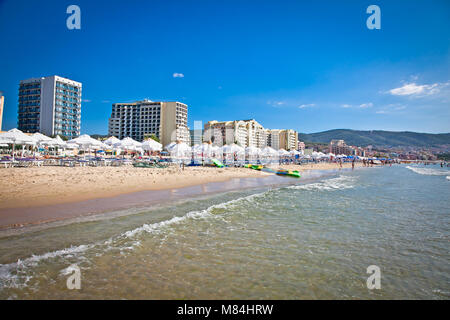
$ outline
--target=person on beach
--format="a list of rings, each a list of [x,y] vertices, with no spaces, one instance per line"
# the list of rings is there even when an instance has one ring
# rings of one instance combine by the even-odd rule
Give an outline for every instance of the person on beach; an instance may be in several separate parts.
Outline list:
[[[354,170],[355,166],[355,158],[353,158],[352,163],[352,170]]]

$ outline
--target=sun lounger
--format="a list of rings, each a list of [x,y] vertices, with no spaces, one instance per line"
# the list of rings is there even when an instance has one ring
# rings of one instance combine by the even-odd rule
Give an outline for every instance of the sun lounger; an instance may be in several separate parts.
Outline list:
[[[0,165],[6,167],[4,168],[12,167],[13,165],[13,161],[9,160],[0,160]]]

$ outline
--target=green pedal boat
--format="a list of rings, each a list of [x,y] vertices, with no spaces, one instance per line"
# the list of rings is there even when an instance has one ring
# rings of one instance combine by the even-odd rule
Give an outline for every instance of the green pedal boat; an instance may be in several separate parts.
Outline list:
[[[267,168],[261,165],[253,165],[247,164],[243,166],[247,168],[249,168],[255,170],[272,173],[283,176],[287,176],[292,177],[299,178],[301,177],[299,171],[295,170],[287,170],[281,169],[275,170],[268,168]]]

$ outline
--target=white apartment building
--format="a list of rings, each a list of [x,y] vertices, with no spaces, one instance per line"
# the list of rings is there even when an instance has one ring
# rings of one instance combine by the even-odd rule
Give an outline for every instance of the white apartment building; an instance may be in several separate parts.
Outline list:
[[[237,143],[243,147],[253,146],[254,147],[262,148],[269,146],[277,150],[281,149],[292,150],[297,149],[298,143],[298,134],[295,130],[266,129],[254,119],[248,120],[226,121],[220,122],[213,120],[205,124],[204,131],[204,141],[210,141],[217,146],[221,146],[227,144]]]
[[[219,146],[226,144],[236,143],[243,147],[253,146],[261,148],[266,147],[266,135],[265,130],[261,124],[251,118],[250,120],[240,120],[219,122],[215,120],[206,123],[204,129],[204,141],[210,141]]]
[[[21,81],[19,86],[18,127],[21,131],[30,133],[39,132],[49,136],[58,135],[69,138],[73,138],[80,135],[81,121],[81,105],[82,83],[54,75],[56,76],[33,78]]]
[[[282,130],[281,138],[280,140],[280,144],[281,148],[288,150],[296,150],[298,147],[298,134],[295,130],[289,129],[285,130]]]
[[[172,142],[178,141],[190,144],[190,133],[187,124],[188,105],[178,102],[156,102],[148,100],[143,100],[130,103],[114,103],[112,106],[112,112],[109,121],[108,135],[115,136],[120,139],[130,137],[138,141],[142,141],[146,138],[152,135],[156,136],[164,146]]]

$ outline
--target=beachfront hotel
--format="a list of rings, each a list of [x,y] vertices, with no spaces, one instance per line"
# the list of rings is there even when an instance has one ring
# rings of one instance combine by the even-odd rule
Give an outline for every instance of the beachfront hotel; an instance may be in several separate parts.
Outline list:
[[[4,102],[4,98],[3,93],[4,92],[0,91],[0,131],[2,131],[2,124],[3,114]]]
[[[108,135],[122,139],[126,137],[130,137],[135,140],[140,141],[144,140],[152,135],[156,136],[164,146],[176,141],[180,141],[190,145],[190,133],[187,122],[188,105],[178,102],[156,102],[148,100],[144,100],[128,103],[114,103],[112,106],[112,111],[108,126]]]
[[[81,103],[82,83],[54,75],[48,77],[34,78],[21,81],[19,86],[18,129],[24,132],[31,133],[39,132],[48,136],[52,136],[57,135],[71,139],[80,135],[81,121]]]
[[[227,121],[219,122],[215,120],[206,123],[204,129],[204,137],[205,141],[212,141],[215,145],[220,146],[227,144],[237,143],[243,147],[247,147],[251,146],[261,148],[266,147],[266,136],[264,127],[253,119],[245,120]]]
[[[297,150],[298,148],[298,134],[295,130],[289,129],[285,129],[287,130],[281,130],[280,139],[280,148],[287,150]]]
[[[282,149],[289,150],[298,150],[298,134],[295,130],[287,129],[266,129],[266,144],[276,150]]]
[[[266,129],[254,119],[246,120],[226,121],[220,122],[215,120],[207,122],[205,126],[204,140],[213,142],[216,146],[221,146],[225,144],[229,144],[236,143],[243,147],[253,147],[262,148],[269,146],[277,150],[282,148],[288,150],[292,150],[297,149],[298,141],[298,135],[296,131],[292,130]]]

